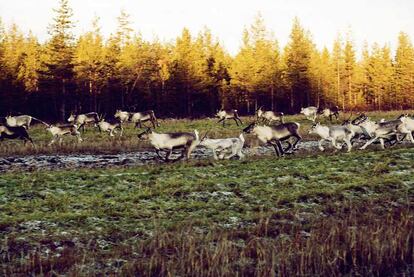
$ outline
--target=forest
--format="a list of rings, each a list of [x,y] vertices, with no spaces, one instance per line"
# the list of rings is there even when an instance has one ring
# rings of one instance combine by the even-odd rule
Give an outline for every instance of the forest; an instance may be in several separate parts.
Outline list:
[[[407,34],[400,31],[395,51],[391,46],[365,43],[361,49],[357,49],[352,39],[352,32],[338,35],[331,45],[318,49],[312,39],[311,32],[301,25],[299,18],[293,19],[288,45],[280,45],[272,31],[267,29],[262,16],[258,14],[250,26],[246,27],[241,38],[242,44],[235,56],[229,53],[207,27],[196,35],[185,28],[175,40],[167,42],[156,39],[147,42],[138,31],[131,28],[132,17],[124,10],[119,13],[117,29],[107,38],[102,35],[98,16],[92,21],[92,29],[76,37],[73,33],[73,13],[68,0],[60,0],[49,28],[49,38],[42,43],[30,32],[26,34],[15,24],[7,26],[0,20],[0,116],[23,114],[29,114],[45,120],[62,121],[72,112],[78,113],[94,111],[111,116],[117,108],[133,111],[153,109],[159,117],[185,117],[194,118],[213,115],[219,108],[235,108],[242,114],[251,114],[260,106],[273,110],[292,114],[298,112],[301,107],[311,105],[322,107],[337,105],[343,111],[414,109],[414,48]]]

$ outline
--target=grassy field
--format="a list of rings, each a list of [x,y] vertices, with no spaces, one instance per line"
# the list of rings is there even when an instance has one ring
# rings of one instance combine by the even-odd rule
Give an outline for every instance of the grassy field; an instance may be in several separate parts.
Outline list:
[[[39,274],[43,275],[64,274],[70,276],[87,276],[101,274],[122,274],[132,276],[274,276],[321,275],[330,276],[345,275],[412,275],[414,260],[414,147],[376,151],[359,151],[337,154],[294,156],[279,159],[271,157],[255,158],[242,161],[195,161],[184,163],[118,169],[62,171],[44,171],[3,174],[0,183],[0,276]],[[195,121],[189,129],[200,126],[207,121]]]
[[[30,145],[23,147],[22,141],[5,141],[0,143],[0,156],[39,154],[50,154],[57,153],[61,154],[70,153],[99,153],[106,154],[135,151],[149,146],[147,142],[142,142],[137,139],[137,134],[143,130],[133,128],[132,124],[127,124],[124,128],[124,137],[109,137],[107,133],[102,133],[90,126],[82,136],[85,141],[78,144],[75,137],[66,137],[61,147],[57,143],[51,147],[47,146],[51,139],[51,135],[45,130],[43,125],[35,125],[28,131],[37,146],[34,148]],[[196,128],[202,136],[208,131],[210,137],[234,137],[240,134],[242,127],[238,127],[233,121],[229,121],[225,127],[218,123],[216,118],[194,120],[182,119],[178,120],[172,119],[160,120],[161,126],[157,131],[162,132],[192,131]],[[301,115],[295,115],[286,117],[285,121],[295,121],[301,123],[301,132],[305,140],[313,140],[317,137],[308,136],[307,132],[312,123],[307,120]],[[390,112],[372,112],[367,114],[376,121],[382,118],[389,119],[394,119],[404,112],[414,113],[412,111],[394,111]],[[257,145],[257,140],[250,136],[247,136],[247,145]],[[243,117],[243,128],[255,119],[252,117]],[[337,122],[341,123],[344,119],[349,117],[349,114],[341,114],[341,119]],[[327,123],[326,118],[321,121]]]

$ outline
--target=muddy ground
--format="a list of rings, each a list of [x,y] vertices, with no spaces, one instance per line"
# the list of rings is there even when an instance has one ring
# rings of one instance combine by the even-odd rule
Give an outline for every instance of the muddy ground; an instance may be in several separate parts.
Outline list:
[[[17,156],[6,157],[0,158],[0,172],[19,170],[25,170],[29,171],[44,170],[82,168],[103,168],[117,166],[135,166],[159,163],[165,163],[159,159],[154,150],[149,149],[133,152],[114,154],[75,154],[41,155]],[[274,155],[274,147],[260,146],[252,148],[244,148],[243,152],[246,156],[263,155]],[[192,158],[197,160],[212,159],[212,151],[198,146],[192,153]],[[298,144],[299,152],[310,152],[317,149],[317,141],[305,141]],[[177,151],[172,158],[180,156]]]

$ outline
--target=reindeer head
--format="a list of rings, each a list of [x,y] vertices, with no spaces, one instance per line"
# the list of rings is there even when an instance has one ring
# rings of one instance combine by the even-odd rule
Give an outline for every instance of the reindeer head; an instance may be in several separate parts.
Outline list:
[[[215,116],[219,118],[221,118],[225,116],[226,114],[225,110],[223,109],[219,109],[221,110],[218,110]]]
[[[243,129],[244,134],[245,133],[251,133],[253,130],[257,125],[257,123],[255,122],[250,123],[246,128]]]
[[[114,115],[115,118],[120,118],[121,116],[122,111],[120,110],[116,110],[115,114]]]
[[[256,115],[259,119],[263,114],[263,112],[264,112],[262,108],[264,107],[262,106],[260,106],[256,111]]]
[[[74,122],[75,121],[75,117],[73,113],[72,112],[67,120],[69,122]]]
[[[308,132],[308,134],[316,134],[317,132],[317,131],[321,125],[320,122],[317,122],[313,124],[310,128]]]
[[[358,117],[351,121],[352,124],[357,125],[361,124],[362,123],[368,119],[368,117],[363,113],[361,113]]]

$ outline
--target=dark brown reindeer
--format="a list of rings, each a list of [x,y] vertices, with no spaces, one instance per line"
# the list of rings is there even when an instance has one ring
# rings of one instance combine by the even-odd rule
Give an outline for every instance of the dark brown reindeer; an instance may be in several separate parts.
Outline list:
[[[0,141],[2,141],[5,139],[19,139],[24,141],[24,146],[28,141],[34,146],[33,140],[30,137],[25,127],[21,126],[13,127],[2,125],[0,125]]]

